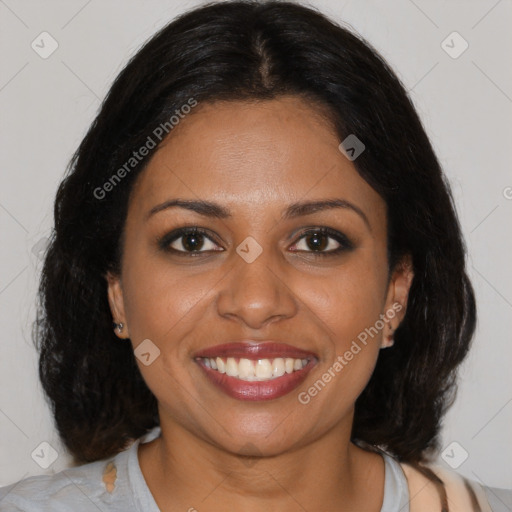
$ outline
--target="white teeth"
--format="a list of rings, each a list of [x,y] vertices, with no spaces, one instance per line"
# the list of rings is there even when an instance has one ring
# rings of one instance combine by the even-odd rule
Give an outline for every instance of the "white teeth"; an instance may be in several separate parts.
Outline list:
[[[221,373],[225,373],[225,364],[223,360],[219,357],[217,357],[216,360],[217,370]]]
[[[282,358],[275,358],[273,362],[272,369],[272,373],[274,377],[278,377],[284,375],[285,371],[285,366],[284,359]]]
[[[249,359],[241,358],[238,365],[238,378],[247,380],[250,378],[255,376],[255,369],[253,363]]]
[[[272,367],[271,362],[267,359],[262,359],[258,360],[255,369],[255,375],[258,379],[265,380],[272,378]]]
[[[229,376],[238,378],[247,381],[264,381],[283,376],[285,373],[290,374],[303,368],[308,364],[308,359],[281,358],[252,360],[245,358],[238,359],[231,357],[225,359],[218,357],[216,358],[202,358],[204,365],[221,373],[225,373]]]
[[[226,374],[229,376],[238,376],[238,365],[234,358],[229,357],[231,358],[227,358],[226,367]]]

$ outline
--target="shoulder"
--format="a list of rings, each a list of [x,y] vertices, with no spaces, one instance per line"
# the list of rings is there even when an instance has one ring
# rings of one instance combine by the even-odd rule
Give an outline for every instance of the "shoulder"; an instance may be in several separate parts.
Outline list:
[[[440,506],[443,501],[443,487],[446,494],[445,500],[449,506],[450,512],[466,512],[470,511],[493,512],[510,512],[512,508],[512,489],[500,489],[486,486],[437,464],[427,464],[423,466],[426,470],[426,474],[418,471],[417,467],[402,462],[401,466],[407,479],[409,487],[411,512],[420,512],[436,510],[441,510]]]
[[[114,457],[66,469],[54,474],[34,476],[24,479],[4,487],[0,488],[0,512],[44,512],[49,511],[56,512],[74,510],[83,512],[103,510],[102,504],[112,504],[114,496],[112,492],[115,487],[114,483],[126,459],[126,452],[121,452]]]
[[[489,505],[492,512],[508,512],[512,511],[512,489],[508,489],[498,488],[486,486],[481,486],[484,492]]]

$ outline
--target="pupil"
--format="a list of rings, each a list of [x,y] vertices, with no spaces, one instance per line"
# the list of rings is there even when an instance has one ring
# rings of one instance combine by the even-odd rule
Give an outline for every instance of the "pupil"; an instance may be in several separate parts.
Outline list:
[[[324,250],[327,245],[326,238],[324,234],[318,233],[314,233],[307,238],[307,243],[309,248],[318,250],[318,249],[322,250],[323,248]]]
[[[201,249],[202,246],[204,242],[202,239],[202,235],[200,234],[188,234],[183,237],[183,241],[182,243],[185,249],[190,250],[196,250]]]

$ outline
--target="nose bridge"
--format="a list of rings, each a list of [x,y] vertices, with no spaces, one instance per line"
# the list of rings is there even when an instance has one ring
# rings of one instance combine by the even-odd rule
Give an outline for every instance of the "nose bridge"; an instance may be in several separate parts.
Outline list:
[[[271,319],[292,317],[295,313],[297,306],[293,293],[286,284],[279,258],[277,253],[269,248],[264,248],[253,239],[249,237],[237,246],[236,252],[233,256],[235,268],[229,273],[229,278],[224,281],[224,286],[219,292],[217,300],[218,313],[222,316],[235,317],[253,328],[259,328]]]

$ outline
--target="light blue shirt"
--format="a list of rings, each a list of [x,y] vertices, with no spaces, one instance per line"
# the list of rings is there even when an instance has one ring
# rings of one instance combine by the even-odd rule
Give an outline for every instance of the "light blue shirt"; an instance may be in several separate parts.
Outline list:
[[[160,433],[160,427],[156,427],[148,433],[137,440],[127,449],[110,458],[63,470],[53,475],[42,475],[30,477],[0,489],[0,512],[97,512],[101,511],[124,512],[160,512],[142,474],[138,459],[138,444],[154,440]],[[385,462],[385,480],[383,504],[380,512],[409,512],[409,492],[406,478],[398,462],[387,454],[383,454]],[[484,487],[493,512],[510,512],[512,508],[512,491]],[[117,472],[114,489],[110,493],[103,481],[104,470],[111,461],[116,466]],[[199,504],[191,503],[191,507],[200,510]]]

